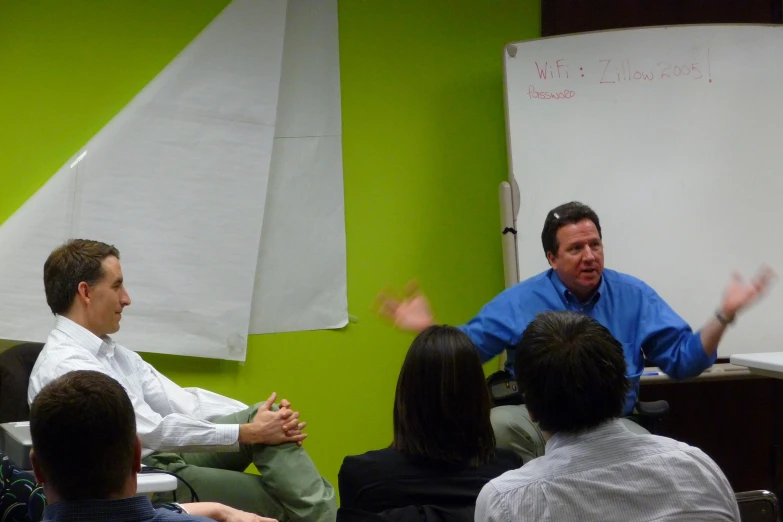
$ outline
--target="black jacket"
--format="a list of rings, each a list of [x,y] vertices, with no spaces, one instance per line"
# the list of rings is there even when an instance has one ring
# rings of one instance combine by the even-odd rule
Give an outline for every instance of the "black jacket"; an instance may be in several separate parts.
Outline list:
[[[518,468],[522,465],[522,459],[511,451],[498,449],[493,460],[478,468],[445,466],[441,463],[413,460],[393,449],[383,449],[345,458],[338,476],[341,506],[338,516],[338,522],[350,522],[362,520],[411,521],[473,521],[476,499],[483,486],[490,480],[507,471]]]

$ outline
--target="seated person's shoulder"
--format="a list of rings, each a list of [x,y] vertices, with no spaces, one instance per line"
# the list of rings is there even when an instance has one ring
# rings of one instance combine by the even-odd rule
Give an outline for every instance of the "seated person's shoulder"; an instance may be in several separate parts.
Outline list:
[[[386,449],[374,450],[358,455],[344,457],[344,459],[339,473],[350,472],[358,470],[365,470],[375,468],[381,468],[404,465],[408,463],[408,459],[399,452],[391,448],[384,448]]]
[[[89,365],[98,363],[97,359],[93,354],[79,346],[74,342],[69,343],[61,343],[53,344],[47,343],[43,348],[37,359],[33,374],[45,370],[52,371],[62,366],[67,366],[72,363],[79,364],[87,363]]]
[[[411,468],[404,455],[395,450],[390,449],[375,450],[359,455],[345,457],[338,473],[338,481],[342,508],[354,508],[378,512],[398,505],[400,494],[398,484],[401,478],[408,478],[412,475],[417,475],[416,470]]]
[[[79,345],[75,340],[53,343],[47,343],[39,355],[31,373],[28,388],[31,394],[30,398],[52,380],[66,373],[77,370],[92,370],[107,373],[107,370],[96,355],[91,351]],[[138,354],[117,345],[115,355],[122,353],[128,361],[135,365],[144,362]]]
[[[497,449],[494,457],[488,462],[476,468],[462,466],[450,467],[442,463],[413,459],[392,448],[370,451],[360,455],[345,457],[339,473],[341,477],[354,477],[358,474],[387,479],[404,476],[439,476],[448,470],[448,474],[463,474],[479,476],[484,476],[488,480],[498,476],[507,471],[519,468],[523,463],[522,459],[513,451],[504,449]]]
[[[40,354],[39,359],[43,358],[54,361],[71,360],[91,360],[98,361],[99,350],[97,347],[89,348],[72,339],[67,339],[53,343],[47,342]],[[121,345],[115,343],[113,349],[115,357],[119,357],[136,362],[137,361],[143,361],[139,354]]]
[[[523,292],[532,290],[542,286],[551,285],[550,279],[552,270],[546,270],[519,282],[516,284],[511,286],[502,293],[511,292]]]
[[[663,460],[667,462],[666,467],[678,470],[678,479],[684,483],[699,483],[710,495],[723,488],[730,490],[731,488],[722,470],[712,458],[699,448],[667,438],[651,436],[655,438],[658,445],[662,450]]]
[[[521,463],[516,467],[503,471],[489,481],[487,485],[491,486],[487,493],[493,496],[501,496],[514,491],[535,489],[540,486],[540,482],[550,476],[548,457],[546,455],[534,459],[523,465]],[[509,465],[515,457],[519,459],[517,455],[509,456],[509,460],[503,461]]]
[[[525,507],[519,504],[520,499],[527,499],[536,498],[541,492],[546,478],[539,473],[525,468],[535,468],[535,459],[518,469],[510,470],[487,482],[479,494],[477,501],[477,508],[486,511],[507,510],[510,503],[516,505],[515,509],[521,509]]]
[[[661,451],[668,452],[680,452],[686,454],[699,460],[708,460],[712,462],[709,456],[696,446],[692,446],[686,443],[667,437],[656,435],[640,435],[645,438],[645,439],[648,446]]]
[[[684,474],[686,469],[700,469],[702,474],[706,472],[709,475],[718,475],[722,476],[719,466],[703,451],[697,447],[666,437],[654,435],[638,435],[645,438],[644,447],[641,451],[640,458],[661,458],[673,462]]]

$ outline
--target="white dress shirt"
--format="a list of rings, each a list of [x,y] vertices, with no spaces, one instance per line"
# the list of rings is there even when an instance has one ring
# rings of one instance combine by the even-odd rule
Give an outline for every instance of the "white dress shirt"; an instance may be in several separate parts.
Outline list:
[[[475,522],[542,521],[660,522],[679,521],[697,522],[740,521],[739,510],[731,487],[719,467],[702,451],[683,443],[659,436],[635,434],[626,429],[620,421],[614,420],[581,434],[556,434],[547,442],[544,455],[487,483],[478,497],[475,515]]]
[[[118,344],[109,337],[99,338],[86,329],[65,317],[57,315],[55,326],[33,368],[28,389],[29,404],[45,385],[58,377],[75,370],[93,370],[101,372],[117,380],[126,390],[134,407],[138,433],[144,449],[143,456],[159,451],[187,452],[194,451],[229,451],[238,449],[239,424],[215,424],[209,420],[246,409],[248,406],[238,401],[198,388],[182,388],[157,371],[134,352]]]

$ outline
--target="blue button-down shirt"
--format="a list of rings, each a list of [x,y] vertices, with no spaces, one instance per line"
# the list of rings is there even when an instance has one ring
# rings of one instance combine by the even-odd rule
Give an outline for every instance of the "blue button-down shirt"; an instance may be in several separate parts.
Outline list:
[[[64,501],[47,506],[44,512],[42,522],[91,522],[97,520],[119,522],[211,522],[211,519],[194,515],[177,513],[164,509],[154,509],[150,499],[144,495],[129,498],[106,500]]]
[[[563,310],[578,312],[593,318],[606,327],[623,346],[631,386],[624,409],[625,414],[631,413],[638,397],[639,379],[643,371],[645,356],[672,378],[678,379],[696,376],[714,363],[717,355],[708,356],[704,350],[700,336],[647,284],[631,276],[607,269],[603,271],[601,282],[597,290],[587,302],[581,303],[565,286],[554,271],[550,269],[526,280],[504,291],[484,307],[477,316],[461,328],[474,342],[484,362],[508,349],[507,369],[513,372],[515,354],[514,349],[527,325],[541,312]]]

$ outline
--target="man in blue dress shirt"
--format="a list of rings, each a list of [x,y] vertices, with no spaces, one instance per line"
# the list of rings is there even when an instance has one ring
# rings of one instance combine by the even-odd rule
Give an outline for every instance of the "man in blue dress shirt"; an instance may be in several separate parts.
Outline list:
[[[554,310],[570,310],[590,316],[606,327],[623,345],[631,387],[626,399],[624,415],[631,414],[637,399],[645,356],[672,378],[679,379],[697,376],[715,362],[719,342],[726,328],[739,312],[758,299],[766,290],[775,274],[767,267],[748,283],[738,274],[733,275],[714,314],[697,333],[650,287],[639,279],[605,268],[601,228],[598,216],[589,206],[571,201],[548,212],[541,236],[544,251],[551,268],[504,291],[482,308],[477,316],[461,327],[473,340],[484,362],[508,350],[507,370],[513,372],[515,347],[526,327],[538,313]],[[544,440],[539,428],[532,422],[525,406],[502,406],[492,409],[492,419],[498,446],[513,449],[526,461],[543,454]],[[380,312],[401,329],[420,331],[435,322],[426,297],[411,289],[402,301],[386,295],[379,296]],[[645,432],[640,426],[626,420],[627,426],[634,431]]]

